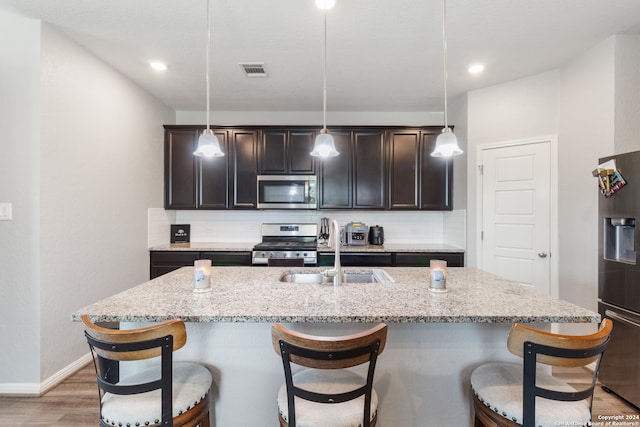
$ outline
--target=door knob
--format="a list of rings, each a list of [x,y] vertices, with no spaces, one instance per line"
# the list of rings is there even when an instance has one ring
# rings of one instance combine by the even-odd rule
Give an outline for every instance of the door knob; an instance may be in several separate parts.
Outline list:
[[[538,256],[541,258],[545,258],[547,257],[547,253],[545,252],[542,252],[538,253]]]

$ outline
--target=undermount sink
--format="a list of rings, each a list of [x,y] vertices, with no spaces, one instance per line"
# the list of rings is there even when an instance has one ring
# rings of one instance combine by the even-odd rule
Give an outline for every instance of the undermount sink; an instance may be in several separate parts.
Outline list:
[[[390,283],[394,281],[384,270],[378,269],[373,269],[369,270],[343,270],[343,283]],[[317,284],[326,283],[332,283],[332,276],[326,276],[321,272],[295,271],[289,271],[282,274],[280,278],[280,282],[297,283],[313,283]]]

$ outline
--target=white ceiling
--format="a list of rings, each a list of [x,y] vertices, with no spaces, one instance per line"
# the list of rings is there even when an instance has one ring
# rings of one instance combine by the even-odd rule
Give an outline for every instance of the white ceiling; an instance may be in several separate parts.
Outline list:
[[[640,0],[447,0],[449,96],[554,69],[613,34],[640,33]],[[336,7],[328,13],[328,111],[442,111],[442,4],[440,0],[337,0]],[[0,0],[0,5],[48,22],[176,110],[205,110],[205,88],[206,0]],[[293,111],[318,111],[322,105],[322,48],[323,12],[316,8],[313,0],[212,0],[212,102],[214,110]],[[238,62],[265,62],[268,78],[246,78]],[[168,62],[169,70],[161,76],[153,72],[147,65],[152,58]],[[475,61],[486,63],[486,71],[480,76],[468,75],[466,68]]]

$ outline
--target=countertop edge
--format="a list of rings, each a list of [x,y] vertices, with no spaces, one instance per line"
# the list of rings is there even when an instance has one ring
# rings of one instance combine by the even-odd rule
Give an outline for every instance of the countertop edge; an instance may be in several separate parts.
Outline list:
[[[167,315],[149,316],[125,316],[103,315],[90,315],[93,322],[163,322],[179,318],[188,323],[382,323],[396,324],[409,323],[413,324],[442,323],[456,323],[461,324],[482,323],[598,323],[602,320],[599,316],[559,317],[555,316],[549,317],[545,316],[539,317],[520,316],[506,317],[478,316],[479,317],[465,316],[458,317],[454,316],[369,316],[365,317],[339,316],[274,316],[270,317],[260,316],[189,316],[179,317]],[[76,322],[81,321],[82,312],[72,313],[71,320]]]

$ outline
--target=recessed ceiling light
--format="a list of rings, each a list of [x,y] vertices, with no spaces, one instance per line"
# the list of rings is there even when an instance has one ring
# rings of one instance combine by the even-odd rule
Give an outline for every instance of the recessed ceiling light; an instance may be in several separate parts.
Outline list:
[[[335,0],[315,0],[315,3],[318,8],[325,10],[333,8],[335,5]]]
[[[468,72],[472,74],[477,74],[482,72],[483,70],[484,72],[485,66],[482,64],[473,64],[468,68]]]
[[[166,71],[168,67],[167,66],[167,65],[161,62],[157,61],[153,61],[151,62],[150,63],[150,67],[154,70],[160,72]]]

